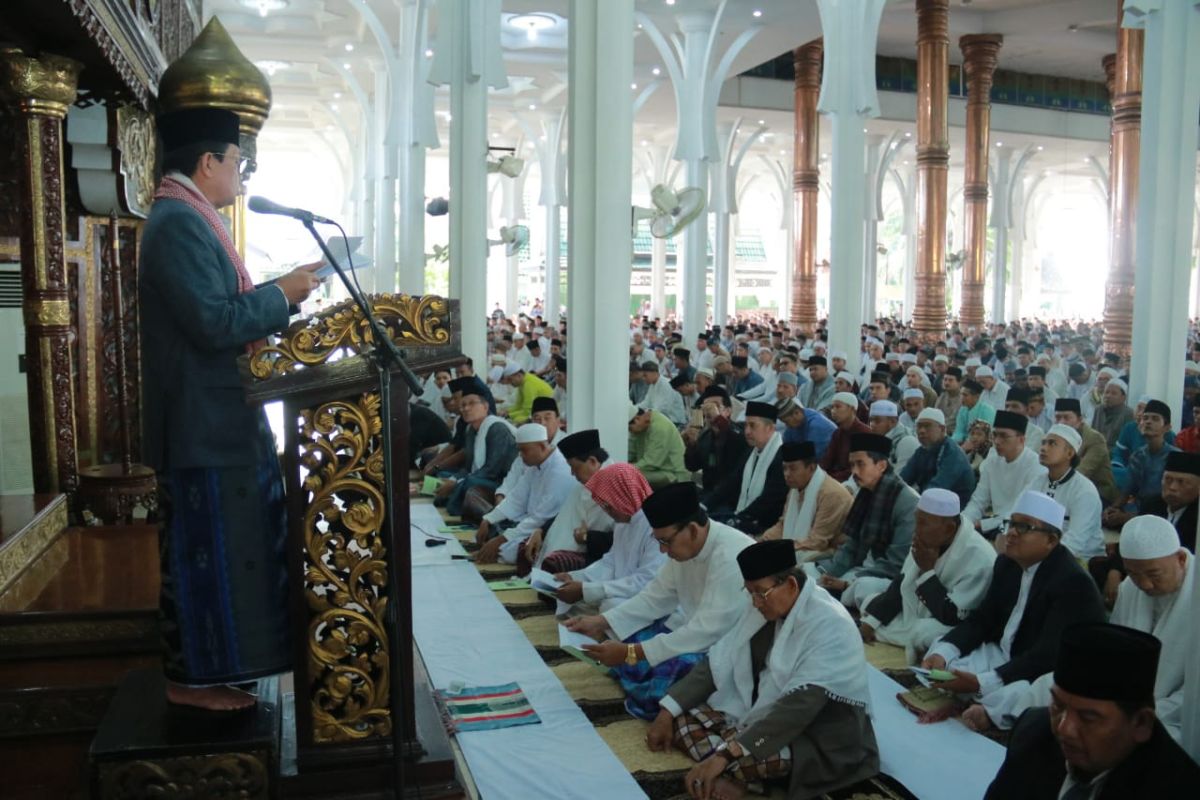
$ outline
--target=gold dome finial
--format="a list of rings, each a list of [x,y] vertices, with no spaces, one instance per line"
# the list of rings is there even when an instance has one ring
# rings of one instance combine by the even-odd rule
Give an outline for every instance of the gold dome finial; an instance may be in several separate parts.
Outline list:
[[[244,56],[218,18],[214,15],[184,54],[169,66],[160,79],[158,97],[161,111],[166,112],[191,108],[226,108],[239,115],[243,155],[254,158],[256,137],[267,118],[271,105],[271,88],[264,74]]]

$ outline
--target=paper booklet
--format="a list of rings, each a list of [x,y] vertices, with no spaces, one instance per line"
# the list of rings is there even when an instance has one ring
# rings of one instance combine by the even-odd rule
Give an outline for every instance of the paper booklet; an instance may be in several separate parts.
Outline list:
[[[529,577],[529,581],[531,588],[540,593],[552,597],[557,597],[556,592],[563,584],[554,577],[553,574],[535,567],[531,571]]]

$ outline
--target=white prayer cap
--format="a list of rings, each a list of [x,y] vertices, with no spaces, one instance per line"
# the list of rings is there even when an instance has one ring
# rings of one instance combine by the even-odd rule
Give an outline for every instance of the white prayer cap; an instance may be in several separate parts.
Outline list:
[[[844,404],[853,408],[857,408],[858,403],[858,399],[856,395],[850,392],[839,392],[833,395],[832,402],[838,402]]]
[[[535,327],[532,332],[537,335],[539,335],[544,333],[544,328],[540,327]]]
[[[1114,378],[1109,381],[1108,385],[1116,387],[1120,389],[1124,394],[1128,395],[1128,386],[1125,381],[1124,381],[1119,378]]]
[[[714,371],[710,368],[700,368],[695,371],[697,376],[703,375],[711,379],[715,378],[714,377]]]
[[[800,360],[806,361],[810,359],[814,353],[812,349],[805,348],[800,351],[799,356]]]
[[[905,370],[906,374],[912,374],[923,375],[925,374],[922,368],[914,364],[910,366]]]
[[[518,330],[513,333],[512,337],[514,341],[520,340],[524,340],[526,338],[524,333]]]
[[[878,400],[871,404],[869,411],[869,416],[888,417],[897,418],[899,415],[898,409],[895,403],[889,400]]]
[[[979,366],[976,371],[975,378],[994,377],[994,372],[990,367],[984,366]]]
[[[917,423],[926,420],[932,421],[944,428],[946,424],[944,412],[939,409],[933,408],[924,408],[917,417]]]
[[[836,359],[847,360],[847,356],[845,351],[837,350],[839,351],[833,351],[830,355],[830,359]]]
[[[493,383],[502,379],[504,368],[501,366],[493,366],[488,374],[489,381]]]
[[[854,376],[850,373],[846,371],[840,371],[834,378],[846,381],[848,383],[853,384],[855,380]]]
[[[1129,520],[1122,529],[1119,542],[1120,556],[1125,559],[1144,560],[1168,557],[1178,552],[1181,546],[1178,534],[1174,526],[1164,518],[1150,515],[1141,515]]]
[[[1067,442],[1077,454],[1081,448],[1082,440],[1081,436],[1078,431],[1071,427],[1064,424],[1053,424],[1046,433],[1046,436],[1056,436]]]
[[[877,345],[882,346],[883,342],[876,337],[867,337],[866,344],[872,346]]]
[[[949,357],[945,354],[937,354],[934,359],[935,362],[949,362]]]
[[[977,357],[970,357],[966,359],[964,366],[968,368],[973,367],[982,367],[982,361]]]
[[[1119,372],[1111,367],[1106,367],[1101,369],[1099,374],[1106,375],[1111,379],[1119,378]]]
[[[909,352],[900,354],[900,362],[905,363],[915,364],[917,360],[916,354]]]
[[[927,513],[942,517],[956,517],[961,511],[960,499],[954,492],[941,488],[930,488],[921,494],[919,500],[917,508]]]
[[[1154,398],[1149,394],[1145,393],[1138,397],[1138,404],[1145,404]]]
[[[502,376],[506,378],[523,371],[521,365],[512,361],[508,361],[503,368]]]
[[[490,356],[490,362],[494,365],[503,366],[506,361],[507,361],[506,356],[502,353],[495,353]]]
[[[902,399],[906,400],[911,398],[924,399],[924,394],[920,389],[914,388],[908,388],[903,392]]]
[[[890,351],[886,354],[885,359],[887,361],[900,361],[900,354],[896,351]]]
[[[637,405],[630,403],[628,407],[628,415],[627,421],[631,421],[643,411]]]
[[[1043,363],[1049,364],[1052,360],[1051,356],[1046,353],[1040,353],[1035,360],[1036,363]]]
[[[815,340],[812,346],[814,351],[819,350],[823,352],[827,350],[827,344],[822,340]]]
[[[1044,493],[1026,489],[1018,498],[1012,510],[1012,514],[1022,514],[1038,520],[1062,531],[1067,510],[1058,502]]]
[[[547,429],[542,425],[538,423],[527,423],[518,428],[516,436],[516,444],[544,443],[548,442],[549,437]]]

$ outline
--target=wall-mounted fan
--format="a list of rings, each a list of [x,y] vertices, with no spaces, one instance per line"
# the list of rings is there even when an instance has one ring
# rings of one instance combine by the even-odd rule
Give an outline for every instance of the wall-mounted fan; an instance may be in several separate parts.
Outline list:
[[[706,192],[702,188],[688,187],[676,192],[659,183],[651,190],[653,208],[633,207],[632,222],[635,235],[639,221],[645,219],[650,220],[650,233],[657,238],[671,238],[680,232],[703,212],[706,202]]]
[[[501,227],[499,231],[499,239],[488,239],[488,245],[505,244],[506,256],[513,256],[530,241],[528,227],[521,225]]]
[[[487,161],[487,173],[498,173],[510,178],[516,178],[522,171],[525,163],[523,159],[512,155],[504,155],[497,161]]]

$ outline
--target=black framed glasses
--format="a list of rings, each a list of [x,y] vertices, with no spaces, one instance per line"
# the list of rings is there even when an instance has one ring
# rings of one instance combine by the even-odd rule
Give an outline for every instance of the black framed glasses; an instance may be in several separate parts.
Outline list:
[[[237,162],[237,168],[239,175],[244,177],[251,160],[248,156],[240,155]],[[210,151],[210,154],[217,158],[220,162],[224,163],[226,155],[225,153],[219,153],[214,151]]]
[[[774,591],[784,584],[784,582],[778,582],[770,588],[764,591],[756,591],[746,588],[747,592],[750,596],[752,603],[757,602],[765,602],[768,596]]]
[[[1019,536],[1034,532],[1039,532],[1049,534],[1056,532],[1049,528],[1029,523],[1010,520],[1005,520],[1004,525],[1005,533],[1012,533]]]
[[[669,536],[665,538],[653,537],[658,545],[661,547],[669,547],[673,540],[684,530],[688,527],[688,524],[684,524],[678,528]]]

